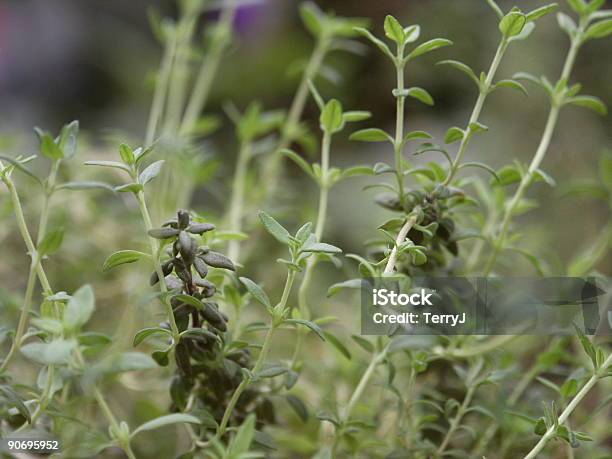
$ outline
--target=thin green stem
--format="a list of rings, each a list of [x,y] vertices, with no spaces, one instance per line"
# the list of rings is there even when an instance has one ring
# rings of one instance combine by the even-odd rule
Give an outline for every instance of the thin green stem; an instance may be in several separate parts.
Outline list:
[[[38,246],[44,238],[46,234],[47,227],[50,208],[50,202],[54,189],[60,163],[59,159],[52,162],[51,168],[47,182],[39,222],[36,245]]]
[[[508,45],[508,42],[503,38],[497,49],[494,57],[487,74],[485,81],[479,89],[479,94],[469,119],[467,128],[465,130],[465,134],[462,139],[456,156],[445,180],[443,184],[448,186],[456,174],[460,166],[462,158],[471,139],[471,130],[470,126],[474,123],[478,122],[481,113],[486,99],[491,90],[492,83]]]
[[[247,388],[252,382],[251,378],[245,377],[241,382],[234,392],[224,412],[223,416],[216,433],[212,439],[205,444],[207,445],[220,438],[225,434],[233,411],[240,397]],[[268,356],[275,331],[279,324],[274,319],[267,332],[260,352],[251,373],[255,376],[260,371]],[[275,307],[275,310],[280,309],[281,311],[285,310],[295,277],[295,271],[289,271],[280,301]]]
[[[589,392],[596,384],[602,376],[600,371],[595,371],[593,374],[558,417],[558,424],[563,425],[576,408]],[[536,458],[538,454],[542,451],[548,442],[555,434],[556,426],[551,426],[532,449],[523,459],[531,459]],[[612,354],[610,354],[600,368],[605,369],[612,365]]]
[[[170,73],[170,77],[168,89],[168,99],[166,104],[165,127],[172,135],[177,134],[179,129],[184,107],[187,90],[187,85],[189,74],[190,46],[199,13],[199,7],[185,11],[179,22],[175,33],[176,37],[176,47],[173,65]]]
[[[252,144],[247,141],[241,143],[238,155],[235,173],[233,180],[232,193],[229,211],[229,224],[230,230],[237,232],[241,232],[242,228],[242,221],[247,173],[248,164],[252,154]],[[228,257],[235,262],[239,264],[240,252],[240,241],[236,240],[232,240],[229,244],[228,251]]]
[[[331,39],[325,34],[318,39],[318,40],[307,64],[301,80],[293,99],[285,122],[282,129],[281,137],[277,146],[268,157],[262,168],[263,183],[266,183],[267,188],[266,193],[268,197],[274,195],[277,189],[280,178],[279,173],[281,158],[279,151],[288,147],[295,138],[309,93],[308,82],[314,79],[318,73],[331,44]]]
[[[9,350],[7,355],[0,366],[0,374],[3,373],[12,359],[16,351],[20,348],[22,339],[27,325],[32,303],[34,289],[36,282],[36,269],[39,263],[40,258],[36,252],[30,254],[33,258],[31,261],[24,300],[17,328]]]
[[[340,442],[342,428],[350,418],[350,417],[355,406],[362,396],[370,381],[376,368],[386,357],[388,351],[388,347],[386,347],[382,350],[374,354],[373,355],[368,366],[362,376],[351,396],[343,412],[340,422],[340,426],[336,431],[334,435],[334,441],[332,449],[332,457],[336,456],[336,452]]]
[[[488,276],[493,268],[498,256],[504,245],[508,232],[510,222],[517,206],[532,181],[533,175],[540,166],[549,148],[557,122],[561,106],[562,101],[558,100],[559,96],[554,94],[545,128],[535,154],[515,193],[510,202],[506,207],[499,231],[494,243],[492,253],[485,265],[483,275]],[[567,83],[569,79],[579,49],[582,43],[582,35],[586,26],[588,23],[588,19],[582,18],[577,31],[571,41],[571,45],[567,55],[559,81]]]
[[[449,428],[442,442],[436,451],[436,456],[440,458],[448,446],[454,434],[458,428],[470,405],[476,388],[474,386],[470,386],[467,391],[463,401],[457,411],[456,415],[452,420],[450,424]]]
[[[148,120],[145,138],[145,146],[150,146],[154,141],[163,113],[167,95],[172,66],[176,56],[177,38],[176,30],[168,39],[157,76],[153,98]]]
[[[216,27],[214,38],[207,56],[203,60],[190,98],[187,105],[179,131],[181,135],[188,134],[193,128],[202,111],[206,105],[210,92],[222,58],[225,51],[231,40],[231,28],[235,16],[236,6],[234,1],[226,2]]]
[[[396,124],[394,144],[395,170],[400,203],[404,205],[404,168],[403,151],[404,143],[403,139],[404,135],[405,97],[403,93],[405,88],[404,63],[403,59],[404,47],[398,46],[396,65],[397,92],[396,99]]]
[[[33,268],[31,266],[29,279],[33,278],[33,271],[37,274],[45,295],[52,295],[53,291],[41,263],[25,220],[21,203],[13,181],[5,174],[1,174],[0,178],[8,188],[17,222],[20,233],[29,253],[34,257],[33,264]],[[116,420],[105,401],[103,396],[98,389],[94,386],[96,398],[112,425],[118,427]],[[136,459],[128,443],[126,453],[130,459]],[[76,356],[83,366],[85,360],[77,347]],[[50,392],[52,382],[49,383],[49,379],[52,381],[53,377],[47,379],[47,385],[45,390]],[[52,372],[54,367],[50,366],[48,371]],[[33,283],[28,282],[33,288]],[[26,292],[26,298],[29,293]],[[0,162],[0,169],[2,165]]]
[[[158,276],[159,280],[160,289],[162,293],[167,293],[167,288],[160,261],[160,248],[157,240],[147,235],[149,240],[151,255],[155,270]],[[152,221],[146,203],[145,197],[143,191],[139,191],[136,195],[140,211],[145,227],[147,233],[153,228]],[[162,303],[164,304],[173,335],[174,343],[178,341],[179,332],[172,308],[167,298],[163,298]]]

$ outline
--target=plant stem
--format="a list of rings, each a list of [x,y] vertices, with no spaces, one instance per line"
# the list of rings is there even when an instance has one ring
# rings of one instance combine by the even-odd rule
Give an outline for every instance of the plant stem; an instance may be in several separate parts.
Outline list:
[[[33,272],[36,272],[44,292],[45,296],[53,295],[53,291],[51,287],[35,247],[23,215],[23,209],[13,181],[5,174],[0,174],[0,178],[6,185],[10,193],[14,211],[20,233],[29,252],[34,257],[33,264],[30,270],[29,280],[33,277]],[[94,386],[94,393],[99,404],[107,416],[111,425],[119,427],[103,396],[96,386]],[[128,443],[126,453],[130,459],[136,459]],[[77,347],[76,356],[83,366],[85,360]],[[51,387],[48,378],[45,390],[50,392]],[[49,366],[49,372],[53,372],[53,366]],[[26,298],[29,293],[26,292]],[[0,162],[0,169],[2,165]]]
[[[281,161],[281,155],[278,153],[283,149],[288,148],[294,138],[307,101],[309,91],[308,86],[308,82],[314,79],[318,73],[331,44],[331,39],[324,33],[318,40],[308,62],[297,90],[292,101],[286,120],[281,133],[281,137],[277,146],[268,157],[262,168],[263,183],[267,185],[266,197],[273,196],[277,190],[278,184],[280,179],[279,172]]]
[[[556,125],[562,103],[555,94],[552,98],[551,106],[545,128],[535,154],[515,193],[510,202],[506,207],[498,235],[493,245],[493,250],[490,257],[485,265],[483,275],[488,276],[493,268],[506,239],[510,223],[516,207],[522,198],[525,192],[531,183],[534,173],[540,166],[549,148]],[[588,22],[587,20],[581,19],[580,24],[575,35],[572,39],[570,48],[567,55],[559,81],[568,82],[579,49],[582,42],[582,34]]]
[[[145,138],[145,146],[149,147],[153,142],[163,114],[167,95],[172,66],[176,56],[177,38],[176,30],[170,37],[165,47],[164,52],[156,80],[155,88],[151,107],[148,120]]]
[[[224,412],[223,416],[216,433],[212,439],[205,444],[208,445],[215,440],[220,438],[225,434],[230,418],[237,403],[240,397],[252,381],[251,378],[245,377],[241,382],[234,392]],[[273,320],[266,334],[262,347],[251,373],[255,376],[260,371],[262,366],[265,362],[269,353],[274,333],[279,324]],[[281,298],[275,308],[285,310],[288,299],[295,277],[295,271],[289,271]]]
[[[229,212],[229,229],[236,232],[241,232],[242,228],[242,219],[247,172],[247,168],[252,152],[252,144],[246,141],[241,144],[239,151],[233,182],[231,200]],[[232,240],[229,244],[228,249],[228,257],[235,262],[239,264],[240,250],[240,241],[236,240]]]
[[[333,450],[332,457],[335,457],[335,453],[339,444],[341,436],[341,430],[344,425],[349,420],[353,410],[368,385],[370,380],[373,375],[376,368],[386,357],[388,351],[388,347],[386,347],[381,351],[374,354],[366,370],[363,374],[359,382],[349,400],[340,421],[340,428],[337,429],[334,436]]]
[[[326,220],[328,207],[329,183],[328,176],[329,172],[330,158],[331,134],[324,132],[322,142],[321,179],[317,219],[314,233],[317,241],[321,242]],[[307,296],[315,266],[317,261],[315,256],[311,256],[308,260],[300,287],[298,291],[298,303],[300,310],[306,319],[308,315],[308,307]]]
[[[50,207],[50,200],[54,190],[57,175],[60,163],[60,160],[54,160],[52,163],[50,172],[47,180],[40,217],[37,236],[37,240],[36,244],[37,246],[41,243],[45,236],[47,227]]]
[[[208,54],[203,60],[190,98],[187,105],[182,121],[179,132],[182,135],[188,134],[193,128],[197,120],[205,106],[216,74],[218,70],[224,52],[231,41],[231,28],[235,16],[236,8],[235,2],[231,1],[226,1],[217,24],[214,37]]]
[[[463,401],[460,407],[459,407],[455,416],[452,420],[449,429],[446,434],[442,442],[436,451],[436,456],[441,457],[443,453],[446,449],[448,445],[457,429],[460,425],[461,421],[465,415],[468,408],[471,402],[476,388],[474,386],[470,386],[467,391]]]
[[[404,64],[403,59],[404,49],[404,45],[400,45],[397,50],[396,65],[397,94],[396,99],[396,124],[394,144],[395,168],[400,203],[403,207],[404,201],[404,188],[403,183],[404,179],[403,162],[403,146],[405,105],[404,84]]]
[[[176,27],[175,33],[176,39],[176,46],[173,64],[169,77],[168,98],[166,106],[165,127],[170,134],[174,135],[178,133],[183,112],[189,74],[190,46],[195,28],[200,9],[197,3],[195,8],[190,8],[188,5]]]
[[[575,409],[588,393],[595,385],[601,377],[600,370],[596,370],[593,374],[558,417],[558,424],[560,425],[564,424]],[[540,440],[524,458],[525,459],[531,459],[536,458],[538,454],[542,451],[548,442],[555,434],[556,426],[551,426],[541,438]],[[612,354],[610,354],[604,362],[600,369],[607,369],[612,363]]]
[[[384,274],[390,274],[394,272],[395,267],[399,255],[398,248],[405,240],[409,231],[415,225],[418,215],[414,214],[409,216],[405,223],[398,234],[396,239],[395,244],[391,252],[384,271]]]
[[[464,130],[466,132],[461,141],[459,149],[443,185],[448,185],[452,181],[458,170],[463,156],[471,139],[471,130],[470,126],[474,123],[478,122],[480,115],[486,99],[491,90],[491,86],[494,78],[508,45],[508,42],[503,38],[497,49],[483,85],[479,89],[479,94],[469,119],[467,128]]]
[[[145,200],[144,192],[141,190],[136,195],[140,211],[145,227],[150,246],[152,260],[159,280],[160,289],[162,293],[168,292],[160,262],[160,248],[156,239],[149,236],[148,233],[153,227],[150,215]],[[173,335],[173,342],[178,343],[179,332],[172,308],[167,298],[163,298],[162,303],[164,304]]]
[[[31,236],[26,223],[20,199],[12,179],[4,174],[0,176],[2,180],[8,188],[19,231],[29,253],[33,255],[36,251],[36,247]],[[39,262],[36,266],[36,271],[43,290],[43,295],[48,296],[53,294],[47,276]],[[0,162],[0,168],[3,166]]]
[[[37,252],[35,252],[30,254],[32,257],[27,283],[25,296],[18,324],[11,346],[7,355],[0,366],[0,375],[4,372],[18,348],[19,349],[24,332],[25,332],[32,303],[34,289],[36,282],[36,267],[38,266],[40,259]]]

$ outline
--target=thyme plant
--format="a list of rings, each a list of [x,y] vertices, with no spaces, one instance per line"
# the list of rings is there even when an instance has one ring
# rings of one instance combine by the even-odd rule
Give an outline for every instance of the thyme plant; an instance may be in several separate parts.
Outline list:
[[[199,178],[211,172],[207,153],[219,146],[212,135],[224,118],[205,114],[225,57],[240,43],[234,28],[244,2],[179,1],[176,20],[151,13],[153,28],[163,50],[141,148],[119,144],[118,158],[75,161],[79,123],[66,123],[56,136],[37,128],[38,155],[0,155],[0,216],[12,216],[0,229],[11,285],[1,286],[0,431],[1,440],[57,438],[62,446],[57,457],[156,457],[240,459],[248,457],[499,458],[606,457],[610,454],[609,397],[612,357],[606,335],[612,327],[609,311],[592,338],[576,325],[575,337],[428,335],[404,335],[399,327],[375,338],[358,334],[359,304],[350,293],[383,279],[411,286],[414,278],[521,273],[510,254],[521,254],[543,275],[597,278],[602,303],[610,298],[606,267],[612,233],[609,221],[592,231],[595,236],[552,268],[531,252],[529,237],[544,246],[529,223],[518,225],[518,217],[535,206],[527,194],[535,182],[557,184],[544,168],[563,106],[576,104],[606,116],[604,99],[583,95],[581,84],[571,82],[580,50],[612,34],[612,15],[601,0],[567,0],[563,5],[546,4],[526,12],[517,6],[505,11],[493,0],[480,2],[496,19],[497,38],[487,70],[478,72],[459,60],[442,57],[435,71],[459,70],[476,85],[476,97],[464,122],[447,129],[439,142],[409,110],[413,99],[434,109],[434,91],[409,84],[422,70],[418,58],[432,52],[453,52],[448,38],[421,39],[421,28],[386,15],[382,38],[366,27],[368,20],[324,13],[311,1],[300,5],[299,16],[315,41],[311,55],[297,67],[302,75],[287,111],[265,111],[259,102],[223,104],[239,144],[226,185],[216,178],[209,188],[216,201],[193,195]],[[511,88],[520,99],[528,95],[524,81],[544,89],[551,107],[531,163],[516,162],[499,168],[474,160],[476,137],[502,132],[485,110],[492,92]],[[338,80],[331,53],[346,50],[360,60],[364,50],[360,36],[391,62],[394,75],[392,129],[369,127],[346,134],[347,128],[372,118],[370,111],[348,110],[320,79]],[[525,62],[533,49],[521,45],[553,11],[570,44],[557,82],[522,72],[506,78],[504,60],[512,47]],[[366,190],[380,190],[373,200],[387,215],[361,253],[345,253],[357,246],[346,233],[357,225],[347,203],[366,209],[362,196],[342,194],[345,179],[359,177]],[[612,161],[605,151],[597,165],[599,180],[562,184],[552,200],[584,194],[604,200],[608,212],[612,190]],[[276,210],[292,196],[282,166],[287,157],[315,184],[316,210],[294,201],[291,213]],[[345,140],[375,143],[388,158],[367,166],[339,159]],[[308,95],[313,99],[320,135],[318,151],[309,123]],[[491,162],[507,148],[497,142],[487,151]],[[344,202],[346,213],[331,214],[329,202]],[[115,311],[124,311],[129,319],[116,328]],[[343,230],[331,232],[335,218],[348,222]],[[523,114],[527,107],[516,103],[511,110]],[[92,216],[93,231],[79,212]],[[323,260],[332,262],[335,270],[324,271]],[[105,252],[98,264],[93,247]],[[70,194],[60,207],[60,192]],[[126,330],[132,346],[124,346]]]

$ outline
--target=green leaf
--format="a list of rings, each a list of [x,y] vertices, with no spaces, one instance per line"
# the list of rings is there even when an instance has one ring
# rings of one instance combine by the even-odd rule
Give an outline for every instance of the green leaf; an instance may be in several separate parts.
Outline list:
[[[404,34],[405,36],[404,43],[411,43],[415,41],[419,38],[420,34],[420,26],[418,25],[413,25],[405,28],[404,29]]]
[[[120,169],[126,172],[130,173],[130,171],[129,167],[128,167],[122,163],[115,161],[95,160],[97,161],[87,161],[83,164],[93,166],[107,167]]]
[[[310,165],[303,158],[293,151],[288,149],[280,150],[280,153],[288,157],[304,172],[312,178],[316,180],[315,176]]]
[[[585,40],[594,39],[604,38],[612,33],[612,19],[608,19],[596,23],[590,26],[586,31],[584,38]]]
[[[516,183],[522,180],[521,174],[519,170],[515,166],[511,165],[503,166],[503,167],[497,171],[497,179],[496,183],[491,183],[501,186],[505,186]]]
[[[84,285],[76,291],[70,299],[69,299],[63,315],[63,322],[66,328],[70,330],[78,329],[89,320],[95,308],[95,302],[93,290],[90,285]]]
[[[152,327],[150,328],[145,328],[138,331],[135,335],[133,341],[133,346],[135,347],[151,336],[158,334],[162,335],[166,335],[166,337],[171,337],[172,333],[168,330],[164,328],[158,327]]]
[[[342,112],[342,106],[338,100],[332,98],[324,107],[320,116],[320,126],[322,130],[330,134],[338,132],[343,129],[344,123]]]
[[[453,42],[446,39],[436,38],[423,43],[415,48],[406,58],[406,60],[410,60],[416,57],[443,47],[449,46],[453,44]]]
[[[324,335],[327,341],[333,345],[341,354],[349,360],[352,358],[351,354],[344,344],[334,335],[328,332],[324,332]]]
[[[571,37],[573,37],[576,31],[577,27],[575,23],[571,17],[563,13],[559,12],[557,15],[557,20],[560,28],[566,32]]]
[[[262,223],[267,231],[280,242],[284,244],[288,244],[290,240],[290,233],[279,223],[275,219],[265,212],[260,210],[258,213],[259,218]]]
[[[374,353],[374,346],[371,342],[364,338],[358,335],[351,335],[351,337],[361,348],[370,353]]]
[[[430,94],[425,90],[421,88],[417,87],[413,87],[408,89],[406,95],[414,98],[427,105],[434,106],[434,101]]]
[[[500,183],[500,179],[496,172],[489,166],[483,163],[479,162],[467,162],[460,165],[458,169],[462,169],[468,167],[476,167],[485,170],[495,177],[495,179]]]
[[[145,185],[156,177],[160,172],[161,168],[165,161],[164,160],[160,160],[151,164],[141,172],[138,179],[140,184]]]
[[[47,233],[37,248],[38,252],[42,256],[50,254],[58,250],[61,245],[63,240],[64,232],[63,228],[58,228]]]
[[[38,129],[35,129],[39,137],[40,145],[40,150],[43,155],[48,158],[55,161],[58,160],[63,159],[63,152],[53,139],[49,134]]]
[[[567,0],[568,5],[569,5],[572,10],[580,15],[582,15],[587,12],[587,6],[583,0]]]
[[[494,85],[492,89],[496,89],[502,87],[509,88],[517,90],[521,92],[526,96],[528,96],[528,93],[525,87],[519,82],[515,80],[509,79],[504,79],[506,80],[501,80]]]
[[[327,297],[331,297],[337,293],[341,290],[346,288],[353,289],[360,289],[362,284],[362,279],[351,279],[349,280],[334,284],[330,286],[327,292]]]
[[[177,294],[172,296],[172,299],[177,301],[191,306],[199,310],[203,310],[206,309],[206,305],[199,299],[193,296],[186,294]]]
[[[565,398],[570,398],[574,396],[577,392],[578,390],[578,384],[576,380],[574,379],[569,379],[561,386],[560,391],[561,395]]]
[[[372,116],[371,112],[367,111],[348,111],[343,113],[343,120],[346,122],[358,122],[363,121],[368,119]]]
[[[68,190],[80,190],[99,189],[103,189],[114,192],[114,187],[104,182],[92,181],[72,181],[70,182],[65,182],[56,186],[55,190],[67,189]]]
[[[577,96],[566,99],[565,103],[568,104],[575,105],[588,108],[603,116],[607,115],[607,108],[605,104],[598,98],[593,96]]]
[[[488,127],[478,122],[473,122],[469,124],[468,128],[471,133],[473,133],[484,132],[488,130]]]
[[[550,13],[558,8],[558,6],[555,2],[538,8],[529,12],[526,16],[526,21],[534,21]]]
[[[6,385],[0,385],[0,395],[2,395],[30,424],[31,422],[31,416],[29,411],[27,407],[21,399],[17,394],[10,386]]]
[[[406,56],[406,60],[408,61],[423,54],[428,53],[437,49],[446,47],[447,46],[452,46],[453,42],[444,38],[435,38],[433,39],[421,44],[414,49],[411,53]]]
[[[324,253],[333,254],[342,253],[342,250],[339,248],[330,244],[317,242],[308,243],[302,248],[301,252]]]
[[[56,141],[59,147],[62,151],[63,156],[65,159],[69,159],[73,157],[76,153],[77,142],[77,138],[79,130],[79,122],[75,120],[63,126],[58,137]]]
[[[444,60],[437,63],[436,65],[448,65],[459,70],[465,74],[480,88],[480,82],[478,78],[472,69],[467,65],[461,62],[454,60]]]
[[[370,32],[366,29],[362,27],[357,27],[353,29],[357,33],[363,36],[375,45],[386,55],[395,63],[395,57],[388,47],[384,42],[377,38]]]
[[[120,192],[130,192],[135,194],[143,190],[143,185],[139,183],[127,183],[129,184],[122,185],[114,188],[115,191]]]
[[[303,422],[307,422],[309,417],[307,409],[303,401],[299,398],[291,394],[284,395],[290,406],[298,416]]]
[[[370,175],[375,175],[370,166],[354,166],[346,169],[341,172],[341,179],[357,176]]]
[[[536,181],[543,181],[547,184],[552,187],[556,187],[556,181],[548,174],[542,170],[540,169],[536,169],[533,173],[533,180]]]
[[[134,152],[133,151],[130,147],[125,144],[120,144],[119,149],[120,156],[122,160],[125,164],[130,165],[134,164],[135,160]]]
[[[39,185],[44,186],[43,182],[39,178],[23,165],[24,161],[19,161],[19,158],[16,159],[1,155],[0,156],[0,160],[6,161],[13,167],[27,176],[35,180]],[[9,167],[5,167],[4,169],[0,169],[0,178],[4,173]]]
[[[462,140],[465,134],[465,131],[457,127],[451,127],[446,132],[444,140],[446,144],[450,144],[455,142],[459,140]]]
[[[201,424],[200,420],[194,416],[183,413],[174,413],[156,418],[141,425],[131,433],[130,437],[133,437],[139,433],[156,429],[166,426],[176,424],[182,424],[186,423],[191,424]]]
[[[240,282],[243,284],[255,299],[267,308],[271,310],[272,306],[268,297],[264,290],[257,284],[250,279],[245,277],[239,277]]]
[[[547,431],[547,428],[546,423],[544,417],[540,417],[542,418],[539,418],[534,426],[534,432],[535,434],[540,436],[544,435]]]
[[[255,434],[255,422],[256,418],[254,414],[250,414],[242,424],[235,435],[232,439],[225,457],[230,458],[247,458],[246,454],[249,450],[253,441]]]
[[[417,131],[412,131],[408,133],[404,136],[403,143],[405,143],[410,140],[415,139],[432,139],[432,136],[428,133],[424,131],[416,130]]]
[[[280,375],[287,373],[288,369],[286,365],[275,363],[270,363],[263,366],[265,367],[254,376],[257,378],[265,379],[268,378],[273,378]]]
[[[37,342],[25,344],[21,348],[21,353],[27,358],[38,363],[47,365],[51,364],[55,365],[67,363],[72,353],[76,346],[76,341],[72,340],[58,339],[47,343],[45,342]]]
[[[321,328],[316,324],[307,320],[299,319],[288,319],[284,322],[296,325],[301,325],[305,326],[314,332],[321,340],[325,341],[325,337]]]
[[[157,367],[156,361],[148,355],[140,352],[121,352],[123,353],[109,355],[97,364],[95,366],[93,370],[94,373],[103,374],[110,374],[123,373],[133,371],[139,371],[153,369]],[[161,353],[165,351],[157,351]]]
[[[384,24],[385,35],[390,39],[394,41],[398,46],[403,44],[405,39],[405,34],[404,29],[397,19],[391,15],[387,15],[385,19]]]
[[[574,328],[581,344],[585,352],[590,359],[593,365],[593,369],[597,369],[597,361],[596,350],[593,344],[580,328],[574,324]]]
[[[114,253],[109,256],[105,261],[103,265],[103,271],[105,272],[116,267],[120,265],[131,263],[138,261],[141,259],[150,257],[149,255],[142,252],[137,251],[133,250],[122,250]]]
[[[299,12],[303,23],[306,28],[313,36],[317,37],[320,35],[322,28],[322,14],[318,7],[314,3],[310,2],[305,2],[300,5]]]
[[[502,18],[499,24],[499,29],[502,34],[505,38],[509,38],[520,34],[523,29],[525,25],[527,20],[526,16],[522,13],[517,11],[511,11]]]
[[[393,143],[393,139],[391,136],[381,129],[375,128],[370,128],[361,130],[355,132],[350,135],[349,140],[369,142],[381,142],[388,141]]]

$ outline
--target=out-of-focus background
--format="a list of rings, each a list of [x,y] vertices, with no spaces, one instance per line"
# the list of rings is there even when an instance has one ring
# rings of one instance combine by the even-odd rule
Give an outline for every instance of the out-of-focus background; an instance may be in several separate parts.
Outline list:
[[[32,129],[35,125],[56,133],[64,123],[78,118],[81,127],[78,160],[66,166],[65,174],[74,180],[92,176],[81,164],[87,159],[112,159],[119,141],[142,144],[153,90],[153,79],[163,49],[151,32],[146,10],[154,6],[163,15],[176,16],[176,2],[135,0],[0,0],[0,154],[11,155],[36,152],[37,142]],[[259,99],[266,109],[287,109],[300,77],[291,70],[312,51],[313,40],[300,21],[296,0],[263,0],[240,9],[235,24],[237,37],[222,61],[206,112],[222,115],[223,127],[203,142],[199,151],[217,164],[209,181],[195,192],[191,207],[200,212],[220,215],[225,209],[238,146],[231,123],[222,110],[229,101],[241,109]],[[487,68],[498,45],[497,18],[484,0],[319,0],[316,4],[339,15],[368,18],[374,32],[380,37],[385,14],[393,14],[404,24],[421,24],[421,40],[442,36],[453,41],[455,45],[421,57],[407,67],[407,84],[424,88],[436,99],[433,108],[410,99],[407,103],[406,128],[427,130],[441,140],[449,126],[464,126],[477,95],[473,83],[460,72],[434,63],[443,59],[457,59],[470,65],[478,73]],[[94,285],[99,307],[93,327],[116,333],[118,347],[129,345],[135,325],[150,321],[148,306],[130,293],[146,287],[138,270],[127,269],[120,274],[100,274],[105,256],[122,248],[137,248],[145,243],[133,201],[99,192],[85,195],[61,192],[54,196],[54,223],[66,226],[65,245],[46,264],[57,290],[72,291],[87,281]],[[519,218],[528,235],[528,249],[545,257],[550,273],[564,273],[564,264],[597,238],[610,218],[610,203],[598,199],[567,197],[562,190],[574,180],[598,180],[598,159],[612,150],[610,119],[576,106],[564,109],[543,167],[559,183],[555,189],[539,184],[530,188],[529,197],[538,200],[539,209]],[[490,130],[474,139],[466,158],[485,162],[496,169],[517,159],[527,163],[535,152],[546,118],[549,103],[540,89],[528,84],[529,98],[514,91],[499,90],[489,96],[481,120]],[[372,119],[353,129],[375,125],[392,131],[395,120],[394,71],[385,57],[368,44],[364,56],[335,52],[325,60],[335,72],[316,81],[323,98],[336,97],[346,108],[372,111]],[[373,193],[362,190],[368,178],[340,184],[332,194],[326,240],[343,248],[345,252],[363,252],[364,241],[376,235],[376,229],[387,213],[373,204]],[[521,70],[556,81],[570,42],[551,15],[541,20],[528,40],[512,44],[498,73],[501,80]],[[28,261],[15,227],[6,190],[0,186],[0,306],[13,305],[6,318],[14,323],[25,283]],[[586,94],[596,95],[611,107],[612,39],[589,42],[582,48],[571,82],[581,82]],[[296,167],[286,164],[289,186],[281,190],[283,200],[293,204],[282,218],[297,223],[312,218],[316,209],[316,190]],[[331,162],[335,165],[371,164],[392,158],[389,146],[348,142],[352,126],[334,138]],[[40,202],[26,178],[19,177],[27,217],[35,221]],[[125,376],[122,382],[133,391],[165,391],[165,387]],[[318,135],[318,109],[311,99],[304,114],[307,122]],[[347,277],[331,267],[323,267],[333,275],[316,287],[323,292],[334,281]],[[136,407],[145,419],[161,406],[142,401]],[[597,267],[603,274],[612,275],[612,259],[609,253]],[[525,12],[543,5],[544,1],[520,0],[520,6]],[[257,259],[248,269],[258,278],[266,277]],[[534,274],[528,263],[517,265],[519,274]],[[205,14],[200,27],[216,19],[215,11]],[[501,8],[508,10],[513,2],[499,0]],[[138,310],[138,315],[127,314],[125,305]]]
[[[13,152],[33,150],[35,139],[29,132],[34,125],[55,131],[66,121],[78,118],[91,143],[81,147],[81,155],[105,145],[100,141],[118,132],[126,132],[137,142],[143,135],[152,92],[153,76],[161,56],[161,46],[152,35],[146,13],[153,6],[163,14],[174,15],[175,2],[130,1],[4,0],[0,3],[0,130],[3,150]],[[451,68],[434,66],[438,60],[455,57],[479,71],[487,68],[497,45],[496,21],[485,1],[463,0],[390,1],[321,0],[318,6],[339,15],[368,17],[375,31],[381,32],[384,15],[392,13],[405,23],[422,24],[422,38],[446,37],[455,45],[424,57],[408,66],[407,83],[427,89],[437,102],[432,108],[411,100],[408,105],[407,128],[427,130],[441,137],[449,126],[463,124],[476,97],[474,84]],[[206,112],[222,114],[222,103],[231,101],[241,108],[257,98],[268,108],[287,108],[300,76],[290,70],[311,51],[313,41],[300,22],[296,1],[264,0],[240,9],[236,23],[238,38],[224,60]],[[473,142],[469,157],[498,167],[516,158],[527,161],[533,153],[543,127],[548,106],[541,91],[531,85],[529,99],[511,91],[498,91],[488,99],[482,118],[491,131]],[[367,125],[392,126],[394,114],[393,71],[382,54],[371,48],[363,58],[337,52],[328,58],[336,84],[319,79],[320,90],[325,97],[337,97],[345,107],[370,110],[375,116]],[[610,146],[609,119],[576,107],[564,110],[544,167],[560,184],[571,178],[596,176],[597,158]],[[555,190],[539,187],[533,191],[543,200],[533,224],[547,223],[541,230],[542,236],[553,240],[561,258],[569,256],[565,252],[595,234],[607,217],[607,203],[560,200]],[[559,30],[553,14],[539,22],[532,37],[511,47],[498,73],[501,79],[522,70],[556,79],[568,46],[568,37]],[[331,205],[331,212],[345,217],[333,219],[331,231],[356,248],[372,229],[368,222],[380,220],[366,192],[361,200],[352,199],[363,184],[340,186]],[[587,44],[581,52],[572,79],[582,83],[586,91],[611,104],[610,79],[612,42],[604,40]],[[364,144],[347,143],[348,131],[337,138],[332,157],[335,164],[373,163],[388,153]],[[225,128],[211,139],[206,149],[223,162],[215,178],[226,184],[237,149],[228,119]],[[203,194],[193,207],[224,207],[217,197]],[[314,103],[308,104],[306,116],[316,130],[318,113]],[[540,6],[542,2],[527,0],[519,3],[525,11]],[[501,1],[500,6],[509,10],[513,3]],[[203,18],[215,19],[214,11]],[[295,171],[295,181],[304,179]]]

